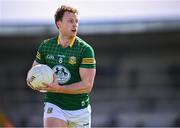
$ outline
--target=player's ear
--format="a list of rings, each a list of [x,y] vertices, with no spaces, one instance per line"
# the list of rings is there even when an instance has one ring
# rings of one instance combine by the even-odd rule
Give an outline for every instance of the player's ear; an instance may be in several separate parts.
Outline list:
[[[57,27],[60,28],[61,28],[61,21],[60,20],[56,22]]]

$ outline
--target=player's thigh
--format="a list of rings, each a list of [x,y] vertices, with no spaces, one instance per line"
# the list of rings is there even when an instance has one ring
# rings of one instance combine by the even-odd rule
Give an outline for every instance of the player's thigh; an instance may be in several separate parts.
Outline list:
[[[75,127],[74,126],[86,128],[90,128],[91,126],[91,109],[90,104],[88,107],[80,110],[68,112],[69,126]]]
[[[67,122],[63,120],[57,118],[51,117],[47,117],[49,118],[45,118],[44,121],[44,126],[45,128],[54,127],[64,127],[64,128],[68,127]]]
[[[45,104],[44,111],[44,127],[67,127],[67,120],[64,116],[63,111],[62,113],[62,109],[61,109],[57,106],[51,103],[46,102]]]

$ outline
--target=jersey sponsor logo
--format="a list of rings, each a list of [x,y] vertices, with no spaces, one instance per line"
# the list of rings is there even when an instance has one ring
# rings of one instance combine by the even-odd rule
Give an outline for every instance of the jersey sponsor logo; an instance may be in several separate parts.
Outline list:
[[[69,60],[68,63],[73,64],[71,65],[76,64],[76,57],[75,56],[71,56],[70,58],[69,56]]]
[[[54,56],[56,55],[47,54],[46,59],[47,59],[54,62],[61,63],[59,64],[63,63],[65,56],[63,55],[58,55]]]
[[[95,64],[96,62],[94,58],[83,58],[82,60],[82,64]]]
[[[63,55],[58,55],[57,58],[59,63],[63,63],[65,56]]]
[[[47,57],[47,59],[52,60],[54,60],[55,57],[52,55],[48,54]]]
[[[61,65],[57,65],[53,67],[53,70],[56,76],[58,83],[63,84],[67,83],[70,79],[71,77],[71,75],[68,69],[65,67]]]

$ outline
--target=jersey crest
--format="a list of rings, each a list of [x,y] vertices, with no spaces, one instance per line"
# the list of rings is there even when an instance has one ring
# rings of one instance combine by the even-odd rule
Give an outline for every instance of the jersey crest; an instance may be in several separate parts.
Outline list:
[[[73,64],[71,65],[76,64],[76,57],[75,56],[71,56],[70,58],[69,56],[69,60],[68,63]]]

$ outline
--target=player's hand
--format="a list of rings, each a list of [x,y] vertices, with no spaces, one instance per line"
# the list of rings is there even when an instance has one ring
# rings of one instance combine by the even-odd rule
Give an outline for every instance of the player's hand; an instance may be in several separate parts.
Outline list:
[[[28,79],[26,79],[27,84],[30,88],[34,90],[39,91],[38,88],[34,88],[31,84],[30,80]]]
[[[58,93],[60,88],[61,88],[61,87],[58,82],[54,74],[54,77],[53,75],[54,79],[52,83],[51,84],[43,83],[45,86],[40,88],[40,90],[43,90],[49,92],[53,92]]]

